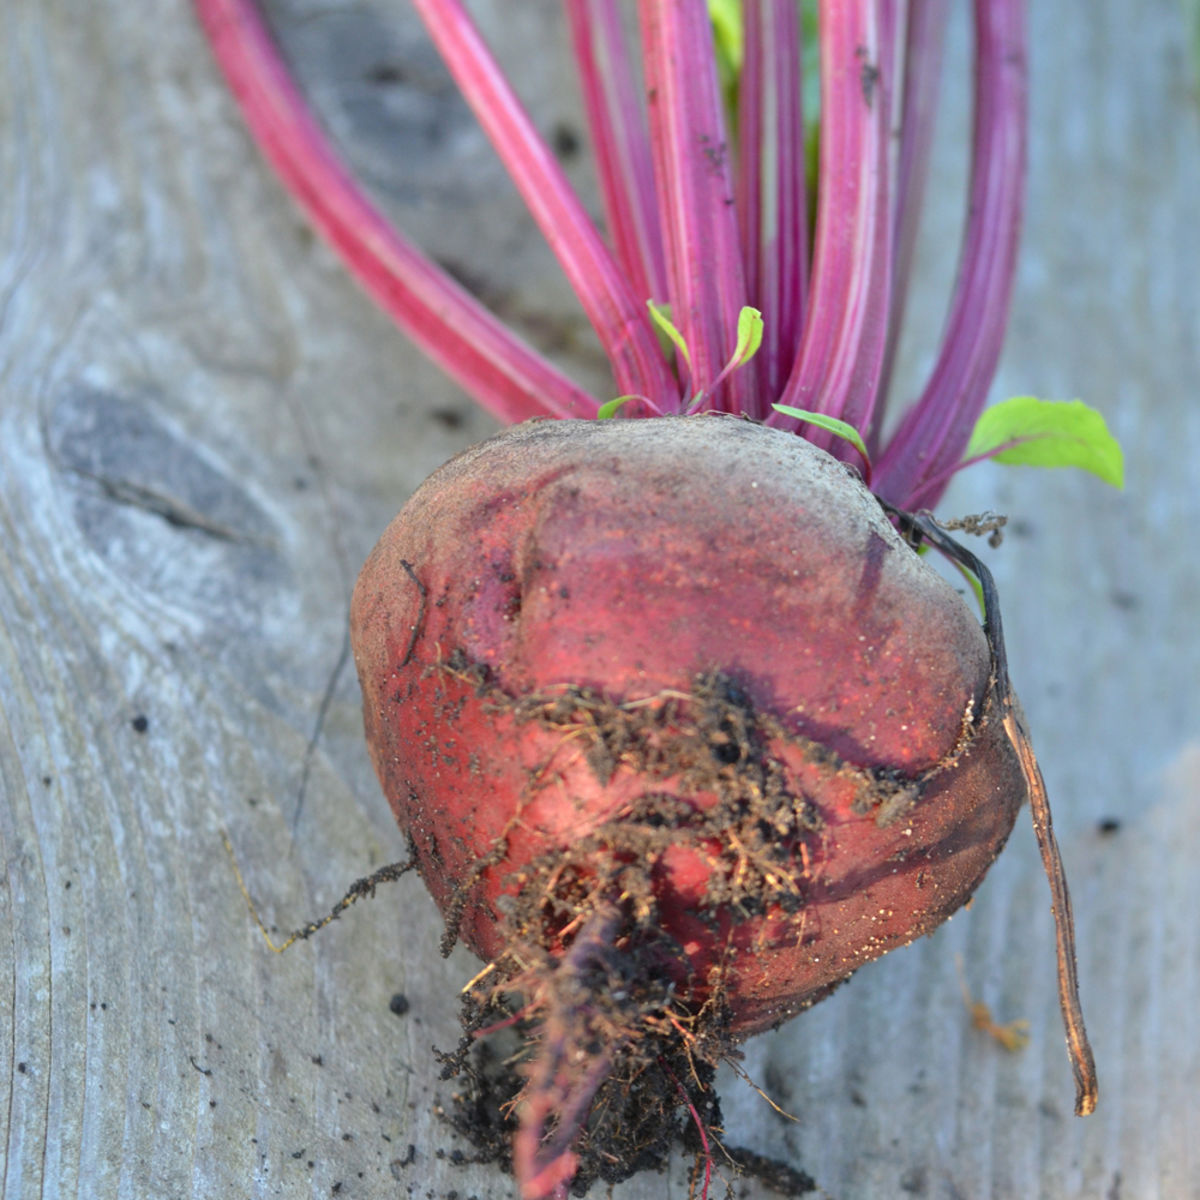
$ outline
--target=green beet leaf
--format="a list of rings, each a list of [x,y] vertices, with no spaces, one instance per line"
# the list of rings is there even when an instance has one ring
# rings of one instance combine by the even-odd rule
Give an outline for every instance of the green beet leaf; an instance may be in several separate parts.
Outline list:
[[[674,346],[691,372],[692,366],[690,351],[682,334],[670,319],[670,306],[664,304],[660,305],[648,299],[647,306],[651,317],[655,325],[669,340]]]
[[[976,424],[965,454],[967,462],[988,457],[999,463],[1045,467],[1075,467],[1088,471],[1120,490],[1124,483],[1123,453],[1100,413],[1081,401],[1047,401],[1031,396],[1017,396],[985,409]]]
[[[629,401],[644,398],[631,394],[626,394],[610,400],[602,404],[597,410],[596,419],[601,420],[614,418],[619,410]]]
[[[825,414],[803,410],[788,405],[774,404],[773,410],[802,422],[815,425],[848,441],[856,448],[869,467],[870,461],[866,447],[858,430],[849,423]]]
[[[744,366],[754,357],[761,345],[763,334],[763,320],[761,311],[749,306],[745,306],[740,309],[737,326],[737,342],[732,358],[732,365],[736,367]]]
[[[740,0],[708,0],[709,17],[713,28],[714,44],[720,68],[735,80],[740,73],[743,59],[744,41],[744,31]]]

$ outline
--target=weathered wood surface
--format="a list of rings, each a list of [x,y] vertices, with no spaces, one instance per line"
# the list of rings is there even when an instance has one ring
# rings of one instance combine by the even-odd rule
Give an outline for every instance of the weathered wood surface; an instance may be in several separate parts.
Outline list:
[[[4,0],[0,15],[0,837],[0,1176],[5,1197],[510,1197],[509,1179],[447,1157],[464,1146],[438,1121],[435,1046],[453,1044],[456,990],[474,971],[469,956],[437,957],[438,922],[417,880],[406,881],[282,959],[269,954],[249,921],[220,838],[224,829],[269,920],[287,928],[332,903],[350,881],[404,850],[367,764],[343,633],[354,570],[392,512],[430,468],[491,427],[377,315],[308,233],[252,151],[186,5],[136,0]],[[980,469],[954,492],[946,511],[1007,510],[1017,526],[992,561],[1006,599],[1012,668],[1040,746],[1074,891],[1083,989],[1102,1080],[1100,1111],[1075,1121],[1055,999],[1050,914],[1031,833],[1024,823],[971,909],[930,940],[867,969],[814,1012],[747,1048],[746,1071],[799,1120],[786,1122],[732,1075],[724,1083],[730,1139],[808,1170],[828,1197],[1194,1198],[1200,1195],[1200,873],[1200,652],[1196,635],[1200,342],[1200,120],[1176,1],[1065,0],[1033,14],[1034,153],[1018,304],[997,391],[1085,397],[1105,410],[1128,451],[1129,489],[1120,497],[1085,477]],[[356,165],[403,223],[598,388],[607,386],[577,311],[401,3],[280,0],[271,11],[303,78]],[[578,122],[553,3],[504,0],[479,6],[547,130]],[[926,329],[936,330],[960,197],[953,154],[938,159],[929,240],[943,258],[916,305]],[[955,968],[959,954],[971,987],[1003,1018],[1029,1018],[1033,1044],[1011,1056],[968,1025]],[[617,1200],[688,1195],[686,1160],[667,1178],[642,1178],[615,1189]],[[961,83],[949,84],[947,134],[964,127]],[[763,1185],[737,1182],[735,1195],[766,1198]],[[388,1011],[395,992],[411,1001],[405,1017]]]

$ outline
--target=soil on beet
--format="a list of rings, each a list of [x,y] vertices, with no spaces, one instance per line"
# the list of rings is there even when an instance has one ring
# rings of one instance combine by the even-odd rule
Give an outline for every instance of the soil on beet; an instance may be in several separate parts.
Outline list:
[[[587,1127],[581,1147],[584,1153],[570,1192],[583,1197],[595,1183],[615,1184],[643,1171],[665,1172],[673,1150],[696,1155],[698,1171],[702,1171],[703,1150],[693,1117],[681,1105],[668,1112],[660,1105],[663,1090],[674,1090],[674,1081],[656,1064],[633,1086],[627,1087],[628,1111],[618,1112],[610,1107]],[[525,1082],[518,1067],[527,1052],[519,1024],[508,1034],[470,1041],[444,1060],[457,1085],[449,1106],[440,1113],[448,1125],[475,1148],[475,1154],[461,1161],[493,1164],[511,1173],[512,1142],[518,1128],[511,1101]],[[712,1147],[716,1170],[722,1175],[754,1178],[785,1200],[797,1200],[818,1190],[816,1182],[808,1173],[776,1159],[723,1142]],[[696,1107],[711,1140],[722,1136],[721,1103],[712,1088],[713,1072],[702,1066],[699,1079],[706,1091]]]
[[[570,1188],[574,1196],[584,1196],[595,1183],[616,1184],[644,1171],[664,1172],[673,1150],[699,1151],[693,1118],[681,1104],[664,1105],[663,1097],[676,1091],[665,1064],[650,1063],[619,1078],[614,1076],[604,1087],[575,1146],[580,1162]],[[511,1173],[513,1143],[518,1127],[514,1099],[525,1085],[524,1070],[537,1034],[530,1023],[520,1022],[509,1036],[494,1035],[481,1039],[468,1038],[457,1052],[445,1057],[445,1069],[457,1086],[443,1115],[450,1126],[476,1149],[473,1161],[490,1162]],[[714,1071],[701,1063],[692,1086],[704,1088],[694,1103],[710,1137],[719,1135],[722,1119],[719,1101],[712,1086]],[[744,1169],[730,1158],[733,1170]],[[677,1061],[676,1066],[687,1071],[687,1065]],[[746,1173],[757,1173],[752,1163]]]
[[[801,1195],[812,1183],[802,1172],[721,1146],[721,1108],[712,1086],[717,1065],[739,1054],[725,999],[725,962],[717,961],[704,980],[689,975],[690,955],[660,922],[666,852],[684,845],[703,856],[704,894],[691,908],[718,938],[730,925],[772,912],[802,933],[806,901],[807,845],[822,832],[822,814],[777,756],[780,744],[799,754],[820,778],[853,791],[853,812],[883,828],[905,817],[933,780],[967,754],[988,716],[967,709],[959,742],[944,759],[915,777],[848,764],[829,748],[784,730],[777,718],[757,710],[735,681],[714,670],[694,679],[690,690],[620,703],[575,685],[523,697],[508,696],[482,667],[458,652],[436,669],[470,682],[477,698],[497,714],[531,724],[576,747],[601,787],[626,770],[641,781],[640,793],[615,816],[565,848],[535,858],[511,878],[500,919],[506,950],[464,998],[464,1042],[443,1060],[445,1077],[460,1082],[449,1121],[486,1156],[510,1168],[519,1105],[535,1090],[555,1089],[546,1127],[552,1135],[557,1112],[588,1086],[587,1074],[602,1057],[608,1065],[571,1147],[579,1158],[571,1190],[582,1197],[595,1182],[617,1183],[647,1169],[663,1170],[674,1147],[699,1148],[702,1123],[718,1169],[759,1176],[786,1195]],[[502,839],[459,886],[448,909],[447,950],[482,872],[507,859]],[[599,912],[614,914],[606,933],[579,953]],[[560,1064],[555,1080],[537,1073],[549,1046]],[[806,998],[804,1008],[829,993],[837,982]]]

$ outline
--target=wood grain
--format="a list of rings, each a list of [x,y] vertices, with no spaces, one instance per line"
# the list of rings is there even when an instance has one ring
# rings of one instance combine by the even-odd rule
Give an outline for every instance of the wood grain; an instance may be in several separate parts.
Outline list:
[[[248,917],[220,837],[225,830],[266,919],[285,930],[325,910],[354,879],[404,852],[366,760],[343,631],[356,567],[392,513],[428,470],[491,427],[369,307],[306,230],[250,148],[187,5],[134,0],[5,0],[0,15],[0,836],[0,1192],[17,1198],[510,1197],[511,1181],[478,1164],[436,1114],[451,1095],[430,1048],[454,1044],[456,991],[476,970],[468,955],[438,958],[439,923],[417,880],[405,880],[287,956],[270,955]],[[1083,994],[1102,1084],[1096,1116],[1076,1121],[1055,996],[1049,902],[1031,831],[1023,824],[971,909],[929,940],[871,966],[809,1015],[748,1045],[744,1070],[799,1121],[786,1121],[730,1072],[723,1082],[729,1139],[808,1171],[828,1198],[1200,1198],[1195,1102],[1200,1090],[1200,739],[1196,463],[1200,450],[1200,119],[1180,4],[1067,0],[1032,13],[1033,156],[1019,296],[996,393],[1086,398],[1105,412],[1128,452],[1128,490],[1119,496],[1087,478],[983,467],[961,481],[944,511],[1006,510],[1012,535],[989,559],[1005,598],[1010,662],[1042,759],[1073,890]],[[607,388],[581,317],[403,4],[280,0],[269,11],[322,115],[395,217],[589,386]],[[497,0],[477,7],[546,130],[579,126],[556,4]],[[917,380],[940,322],[962,203],[955,144],[967,126],[961,64],[952,69],[915,309],[918,329],[902,368]],[[999,1019],[1029,1018],[1033,1043],[1012,1056],[969,1025],[955,958]],[[615,1200],[687,1196],[688,1160],[615,1189]],[[758,1200],[777,1193],[743,1180],[733,1194]],[[587,186],[583,155],[567,166]]]

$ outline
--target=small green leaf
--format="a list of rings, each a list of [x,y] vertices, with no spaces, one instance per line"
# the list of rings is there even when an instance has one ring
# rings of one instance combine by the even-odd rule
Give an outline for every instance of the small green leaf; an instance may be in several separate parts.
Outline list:
[[[1123,453],[1099,412],[1079,400],[1061,402],[1045,401],[1033,396],[1019,396],[1005,400],[983,411],[974,429],[965,456],[968,460],[989,457],[1000,463],[1049,467],[1076,467],[1088,471],[1114,487],[1122,488],[1124,481]]]
[[[763,335],[763,320],[761,311],[749,306],[743,306],[739,313],[737,328],[737,340],[731,363],[734,368],[743,366],[751,360],[760,347]]]
[[[610,400],[602,404],[597,411],[596,416],[597,420],[611,419],[615,417],[620,408],[630,401],[644,398],[633,394],[626,394]]]
[[[866,447],[858,430],[852,425],[839,419],[824,414],[798,409],[787,405],[773,404],[773,410],[802,422],[813,424],[850,442],[858,451],[869,467],[870,462]]]
[[[707,396],[716,390],[733,371],[745,366],[753,357],[761,345],[763,333],[762,312],[749,306],[742,306],[738,317],[736,346],[729,360],[707,389],[701,390],[693,399],[687,410],[689,415],[697,411]]]
[[[713,28],[714,44],[719,65],[723,75],[727,73],[731,80],[736,80],[741,72],[744,50],[744,31],[740,0],[708,0],[709,17]]]
[[[692,364],[689,350],[685,340],[680,332],[671,321],[669,316],[670,310],[668,305],[656,305],[654,301],[648,299],[647,304],[652,319],[661,331],[667,336],[678,351],[691,372]]]

